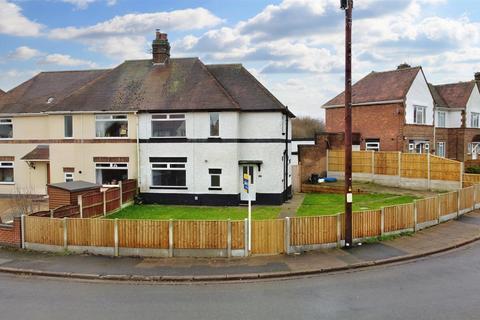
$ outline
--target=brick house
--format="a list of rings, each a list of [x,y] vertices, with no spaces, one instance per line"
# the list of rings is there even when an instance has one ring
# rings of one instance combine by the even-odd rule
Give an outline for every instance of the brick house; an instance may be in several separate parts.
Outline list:
[[[395,70],[383,72],[372,72],[353,85],[352,100],[353,131],[358,137],[354,143],[354,150],[395,151],[427,153],[435,141],[434,118],[434,101],[423,71],[421,67],[411,67],[405,64],[400,66]],[[344,132],[344,94],[343,92],[322,106],[326,111],[326,133],[332,133]]]
[[[475,75],[476,81],[463,82],[448,84],[431,86],[431,89],[435,104],[435,135],[437,154],[446,157],[463,161],[473,159],[477,159],[480,151],[480,93],[477,81],[480,80],[480,73]]]

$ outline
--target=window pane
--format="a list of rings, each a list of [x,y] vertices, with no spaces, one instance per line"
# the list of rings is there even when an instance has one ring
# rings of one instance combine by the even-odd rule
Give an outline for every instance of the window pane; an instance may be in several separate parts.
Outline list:
[[[185,164],[170,164],[170,168],[185,168]]]
[[[253,184],[254,184],[254,168],[253,166],[249,166],[249,167],[250,183]]]
[[[209,173],[212,174],[220,174],[222,173],[222,169],[209,169]]]
[[[152,119],[167,119],[167,115],[152,115]]]
[[[7,123],[0,123],[0,138],[12,138],[13,136],[13,126],[11,123],[5,122]]]
[[[13,168],[0,168],[0,182],[14,182],[14,175]]]
[[[99,137],[127,137],[128,135],[128,122],[124,121],[118,121],[113,120],[109,121],[97,121],[96,124],[96,136]]]
[[[73,120],[71,115],[66,115],[68,116],[64,116],[64,136],[67,137],[73,137]]]
[[[210,113],[210,136],[219,136],[219,113],[215,113]]]
[[[185,120],[171,120],[167,121],[152,121],[152,137],[183,137],[186,135],[185,126]]]
[[[171,119],[185,119],[185,115],[183,114],[173,114],[168,117]]]
[[[152,186],[186,186],[186,170],[152,170]]]
[[[220,187],[220,176],[218,175],[211,175],[211,186],[214,187]]]
[[[97,169],[97,183],[102,184],[116,185],[120,181],[126,180],[128,177],[128,170],[108,169]]]

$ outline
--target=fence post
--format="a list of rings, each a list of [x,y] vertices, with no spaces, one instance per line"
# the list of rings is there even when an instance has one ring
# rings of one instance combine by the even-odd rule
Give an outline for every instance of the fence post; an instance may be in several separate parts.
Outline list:
[[[173,249],[174,243],[173,238],[174,240],[173,234],[174,230],[173,221],[171,218],[169,221],[169,248],[168,255],[169,257],[173,257]]]
[[[342,230],[341,230],[342,225],[341,216],[342,216],[341,214],[337,214],[337,247],[341,247],[341,234]]]
[[[460,191],[458,190],[456,191],[457,197],[457,219],[460,215]]]
[[[78,195],[78,202],[80,213],[80,218],[83,218],[83,201],[82,197],[83,197],[82,195]]]
[[[50,218],[53,218],[54,216],[54,210],[52,209],[50,209]]]
[[[474,211],[475,209],[475,202],[477,190],[475,184],[473,187],[473,193],[472,210],[470,211]]]
[[[381,236],[385,235],[384,234],[385,226],[385,216],[384,207],[382,207],[381,210]]]
[[[227,256],[230,257],[232,256],[232,226],[231,221],[229,218],[227,221]]]
[[[67,250],[68,246],[68,241],[67,224],[67,217],[64,217],[63,220],[63,235],[64,245],[64,249]]]
[[[429,191],[431,188],[431,161],[430,152],[428,152],[427,155],[427,187]]]
[[[118,185],[119,185],[120,201],[120,208],[122,208],[123,202],[123,192],[122,181],[119,181]]]
[[[402,157],[402,153],[400,150],[398,153],[398,183],[399,187],[401,183],[401,169]]]
[[[249,254],[248,247],[248,236],[249,238],[248,231],[248,220],[246,217],[244,220],[244,255],[246,258]]]
[[[464,162],[460,162],[460,187],[459,187],[460,189],[463,188],[463,180],[464,166]]]
[[[438,224],[440,224],[441,220],[441,213],[440,200],[440,196],[437,195],[436,197],[437,207],[437,216]]]
[[[414,224],[413,229],[415,233],[417,230],[418,214],[417,202],[415,199],[414,204]]]
[[[114,256],[117,257],[119,256],[119,240],[118,225],[118,221],[117,217],[114,221]]]
[[[285,251],[287,255],[290,254],[290,243],[291,225],[290,219],[291,218],[287,217],[285,219],[284,229],[285,239],[284,238],[285,244]]]
[[[328,176],[329,166],[329,150],[327,147],[326,152],[326,170]]]
[[[22,214],[21,217],[21,248],[25,249],[25,218],[25,214]]]
[[[107,208],[106,203],[107,205],[106,196],[106,190],[104,190],[102,191],[103,199],[103,214],[105,217],[107,212]]]
[[[374,181],[375,173],[375,155],[373,149],[371,152],[371,159],[372,157],[371,164],[371,178],[372,182]]]

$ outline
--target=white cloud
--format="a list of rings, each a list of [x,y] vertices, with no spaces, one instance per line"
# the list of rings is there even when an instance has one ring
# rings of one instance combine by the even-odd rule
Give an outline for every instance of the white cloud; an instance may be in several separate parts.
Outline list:
[[[39,50],[35,49],[26,46],[22,46],[17,48],[12,52],[8,55],[8,58],[16,60],[29,60],[33,58],[37,57],[42,54]]]
[[[87,8],[91,3],[98,2],[98,0],[62,0],[63,2],[68,3],[74,5],[77,9],[82,10]],[[106,2],[108,6],[112,6],[116,4],[117,1],[115,0],[106,0]]]
[[[39,59],[38,64],[43,65],[51,65],[64,66],[73,67],[84,66],[92,68],[96,67],[96,64],[90,61],[86,60],[72,58],[70,55],[58,54],[50,54],[43,57],[40,61]]]
[[[30,20],[22,14],[21,9],[19,6],[6,0],[0,0],[0,34],[5,34],[15,36],[38,36],[40,33],[43,26],[40,24]]]
[[[2,71],[2,77],[0,77],[0,88],[2,88],[2,90],[7,91],[15,87],[19,84],[29,79],[39,72],[38,70],[26,70],[8,69],[10,70]]]

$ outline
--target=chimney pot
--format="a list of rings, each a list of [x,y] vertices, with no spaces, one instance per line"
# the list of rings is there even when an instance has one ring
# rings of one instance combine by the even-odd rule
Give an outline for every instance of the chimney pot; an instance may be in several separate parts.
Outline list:
[[[406,63],[401,63],[403,64],[398,65],[397,70],[399,70],[411,68],[411,66],[410,65]]]

